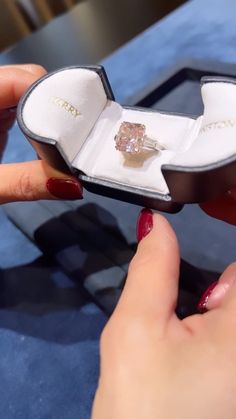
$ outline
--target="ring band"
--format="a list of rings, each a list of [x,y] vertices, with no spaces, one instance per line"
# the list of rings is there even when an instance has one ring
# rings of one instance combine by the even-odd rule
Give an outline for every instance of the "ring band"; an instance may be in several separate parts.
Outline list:
[[[159,152],[166,149],[159,141],[150,137],[146,136],[146,128],[144,124],[134,123],[123,121],[120,126],[118,132],[115,136],[115,141],[116,145],[115,146],[116,150],[126,153],[131,154],[138,154],[146,150],[153,150]]]

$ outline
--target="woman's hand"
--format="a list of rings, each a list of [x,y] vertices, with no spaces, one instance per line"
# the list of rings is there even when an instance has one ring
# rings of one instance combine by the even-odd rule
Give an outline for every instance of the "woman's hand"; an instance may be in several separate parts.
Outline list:
[[[175,234],[166,219],[159,215],[152,216],[150,211],[144,211],[139,222],[139,238],[142,238],[135,256],[131,263],[125,288],[119,302],[102,335],[101,342],[101,366],[99,383],[93,407],[93,419],[236,419],[236,307],[236,264],[231,265],[223,274],[218,287],[225,290],[223,294],[220,290],[222,298],[215,299],[215,305],[210,305],[211,295],[205,296],[205,308],[213,308],[205,314],[193,315],[181,321],[176,316],[175,311],[178,289],[179,263],[179,250]],[[229,283],[230,293],[227,292],[228,288],[223,285]],[[148,235],[143,238],[150,231]]]
[[[14,164],[4,164],[0,165],[0,204],[13,201],[62,198],[63,199],[78,199],[82,198],[82,188],[79,182],[73,177],[67,174],[62,173],[52,168],[45,161],[39,160],[34,161]],[[0,67],[0,156],[2,155],[7,139],[7,134],[15,119],[15,112],[11,109],[16,106],[20,98],[27,88],[35,81],[47,72],[41,66],[28,64],[30,65],[22,65],[6,66]]]

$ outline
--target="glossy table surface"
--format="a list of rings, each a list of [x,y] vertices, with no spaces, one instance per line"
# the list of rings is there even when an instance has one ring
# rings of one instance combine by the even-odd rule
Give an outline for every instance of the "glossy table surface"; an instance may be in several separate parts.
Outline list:
[[[110,241],[117,237],[116,245],[124,244],[119,253],[120,260],[113,253],[111,264],[97,267],[90,275],[93,279],[104,278],[107,282],[115,267],[122,280],[135,242],[135,225],[139,208],[86,193],[84,202],[78,203],[18,203],[5,206],[5,210],[31,240],[27,237],[7,219],[5,212],[1,209],[0,246],[1,288],[0,342],[1,347],[0,370],[2,389],[0,399],[2,417],[6,419],[25,418],[86,419],[90,417],[90,408],[98,373],[98,338],[106,319],[101,310],[83,294],[75,279],[84,267],[74,265],[73,251],[80,252],[81,258],[88,260],[91,239],[83,236],[81,246],[79,232],[66,251],[57,250],[52,258],[46,258],[34,243],[34,232],[44,223],[45,229],[40,231],[40,241],[44,241],[46,227],[54,225],[60,230],[65,224],[65,216],[61,217],[64,212],[77,211],[110,236]],[[150,28],[130,42],[106,58],[102,39],[98,33],[89,34],[73,22],[73,14],[62,16],[0,56],[0,64],[32,61],[44,65],[50,70],[66,65],[94,63],[101,61],[107,72],[117,100],[127,104],[136,102],[175,69],[196,61],[210,60],[228,64],[236,64],[236,29],[235,25],[236,7],[234,0],[196,0],[189,2]],[[215,220],[211,220],[195,206],[186,206],[182,212],[176,215],[168,215],[180,240],[182,257],[198,266],[220,271],[235,258],[235,232],[233,228]],[[33,151],[14,126],[5,155],[5,161],[17,161],[34,158]],[[108,257],[108,244],[104,240],[98,251]],[[71,262],[73,275],[66,274]],[[95,38],[100,45],[100,50],[94,43]],[[62,269],[62,260],[67,270]],[[123,252],[127,247],[128,255]],[[41,248],[45,250],[45,242]]]

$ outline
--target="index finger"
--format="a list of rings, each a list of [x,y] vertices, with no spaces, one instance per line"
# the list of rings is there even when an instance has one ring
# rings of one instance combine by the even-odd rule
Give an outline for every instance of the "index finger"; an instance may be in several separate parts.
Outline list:
[[[155,214],[153,217],[153,228],[145,238],[143,238],[139,244],[137,252],[130,265],[128,275],[124,289],[115,311],[116,314],[128,314],[129,318],[148,318],[149,321],[158,319],[159,326],[165,324],[174,314],[176,304],[178,288],[179,268],[179,251],[177,239],[172,228],[166,219],[160,215]]]
[[[39,78],[44,75],[46,71],[42,66],[30,65],[26,65],[4,66],[0,67],[0,110],[16,106],[20,98],[29,86]]]

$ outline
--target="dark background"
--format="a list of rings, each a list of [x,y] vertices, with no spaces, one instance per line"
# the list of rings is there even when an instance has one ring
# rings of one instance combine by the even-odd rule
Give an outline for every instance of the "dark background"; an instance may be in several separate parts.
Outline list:
[[[0,0],[0,50],[6,49],[24,37],[48,23],[55,17],[73,8],[73,19],[72,26],[83,25],[88,37],[91,36],[99,30],[103,36],[104,45],[109,52],[113,51],[117,48],[154,23],[174,9],[185,2],[184,0],[78,0]],[[64,35],[66,39],[66,31]]]

